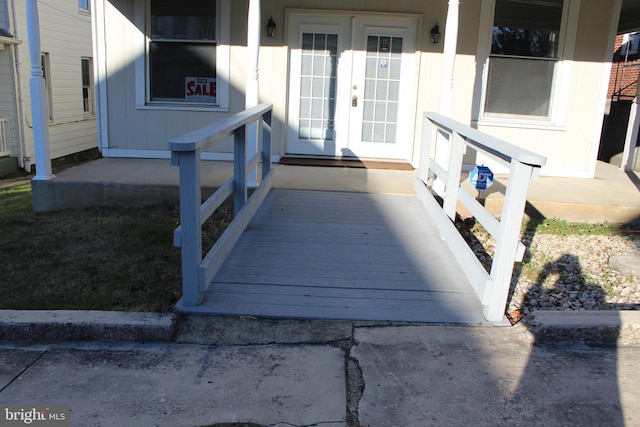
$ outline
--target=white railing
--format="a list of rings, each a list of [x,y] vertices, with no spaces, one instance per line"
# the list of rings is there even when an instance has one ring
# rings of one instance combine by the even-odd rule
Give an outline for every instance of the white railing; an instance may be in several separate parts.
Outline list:
[[[180,186],[180,226],[174,232],[174,246],[181,247],[183,294],[179,307],[194,307],[200,304],[204,292],[268,192],[272,184],[271,155],[271,116],[272,104],[260,104],[221,121],[169,141],[172,165],[179,166]],[[234,142],[234,175],[203,203],[201,203],[200,157],[203,152],[232,135]],[[202,253],[202,225],[231,194],[234,201],[234,219],[203,259]],[[258,137],[258,153],[250,159],[247,159],[247,130],[248,126],[255,126]],[[248,194],[247,177],[255,170],[256,174],[261,163],[261,181],[249,199]]]
[[[11,150],[11,146],[9,128],[9,120],[5,118],[0,118],[0,157],[9,156],[12,154]]]
[[[489,321],[498,322],[503,320],[513,271],[514,263],[522,260],[525,248],[519,240],[529,182],[537,177],[540,169],[546,162],[546,158],[484,133],[437,113],[426,112],[424,116],[423,141],[419,175],[416,179],[416,192],[423,202],[471,284],[484,308],[483,315]],[[499,221],[492,215],[468,192],[461,185],[463,158],[466,147],[509,167],[509,176],[505,192],[503,209]],[[458,202],[465,206],[468,210],[496,240],[496,247],[489,274],[469,246],[458,232],[453,223]],[[431,188],[443,198],[443,206],[439,204],[427,186],[437,178]],[[446,154],[446,165],[441,164],[440,155],[444,150]]]

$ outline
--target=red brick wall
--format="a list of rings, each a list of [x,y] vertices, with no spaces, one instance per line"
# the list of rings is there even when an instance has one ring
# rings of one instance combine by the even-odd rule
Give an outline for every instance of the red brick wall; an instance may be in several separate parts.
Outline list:
[[[610,99],[619,93],[625,96],[620,97],[621,100],[631,100],[635,97],[640,68],[640,54],[628,55],[625,62],[625,57],[624,52],[621,48],[624,35],[618,35],[615,42],[613,60],[608,92],[608,98]],[[615,100],[618,100],[617,95]]]

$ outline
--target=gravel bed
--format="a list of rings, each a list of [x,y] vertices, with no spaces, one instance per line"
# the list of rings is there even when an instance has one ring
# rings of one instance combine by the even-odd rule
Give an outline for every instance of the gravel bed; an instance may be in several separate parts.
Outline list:
[[[512,322],[516,322],[524,315],[536,310],[640,310],[640,275],[632,275],[620,273],[609,266],[609,257],[617,255],[633,255],[640,256],[640,233],[632,233],[628,235],[572,235],[564,236],[539,233],[532,236],[525,236],[522,241],[527,248],[524,260],[515,266],[507,310]],[[488,270],[495,245],[494,239],[484,232],[475,231],[472,236],[463,232],[474,251]]]
[[[636,276],[620,273],[609,267],[609,257],[616,255],[640,255],[640,236],[592,235],[580,235],[562,236],[539,234],[523,242],[529,247],[522,266],[516,270],[512,280],[512,292],[507,312],[521,310],[523,315],[538,309],[556,310],[640,310],[640,276]]]

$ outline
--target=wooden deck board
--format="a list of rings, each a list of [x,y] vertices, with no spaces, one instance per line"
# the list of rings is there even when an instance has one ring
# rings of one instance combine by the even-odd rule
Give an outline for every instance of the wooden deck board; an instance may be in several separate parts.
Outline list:
[[[272,190],[218,272],[205,296],[205,302],[191,312],[272,317],[389,321],[472,323],[483,322],[482,308],[462,271],[430,222],[425,209],[416,198],[408,196],[293,190]]]

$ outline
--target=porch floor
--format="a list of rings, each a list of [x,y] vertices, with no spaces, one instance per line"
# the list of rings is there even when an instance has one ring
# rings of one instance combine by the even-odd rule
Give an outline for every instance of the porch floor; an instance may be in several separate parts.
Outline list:
[[[177,307],[181,312],[265,317],[444,323],[485,323],[481,306],[467,279],[446,245],[440,238],[425,209],[415,196],[302,190],[272,190],[235,246],[205,294],[204,302],[198,307]]]

